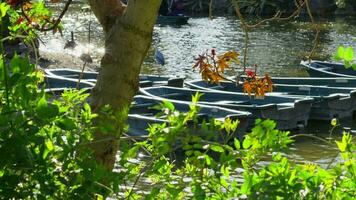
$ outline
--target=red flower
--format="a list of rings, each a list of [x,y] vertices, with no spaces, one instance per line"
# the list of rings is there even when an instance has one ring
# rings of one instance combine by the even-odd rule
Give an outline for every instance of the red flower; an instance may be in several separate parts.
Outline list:
[[[17,19],[16,24],[20,24],[24,21],[24,17],[21,16]]]
[[[255,76],[255,72],[250,69],[246,69],[246,73],[247,77],[254,77]]]
[[[211,53],[213,57],[216,55],[216,50],[215,49],[211,49]]]

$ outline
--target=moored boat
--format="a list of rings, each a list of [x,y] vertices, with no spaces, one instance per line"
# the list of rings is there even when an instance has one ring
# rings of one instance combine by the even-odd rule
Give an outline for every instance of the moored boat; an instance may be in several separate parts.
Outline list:
[[[166,25],[166,24],[175,25],[183,25],[188,23],[189,17],[184,15],[159,15],[156,22],[157,24],[161,24]]]
[[[338,87],[356,88],[356,78],[342,77],[271,77],[273,84],[278,84],[299,85],[308,85],[319,86]],[[240,76],[240,81],[243,81],[245,77],[243,75],[241,78]]]
[[[301,99],[277,96],[267,96],[263,99],[252,98],[242,93],[223,92],[198,90],[183,88],[176,88],[163,86],[161,87],[154,87],[140,88],[140,92],[145,95],[162,99],[189,101],[192,95],[198,92],[202,94],[199,104],[218,106],[236,110],[248,111],[252,113],[253,118],[270,119],[276,121],[278,130],[286,130],[295,129],[299,127],[307,125],[311,104],[313,100],[309,98],[299,98]]]
[[[323,120],[330,120],[334,118],[341,118],[352,117],[354,112],[356,111],[356,88],[343,88],[323,86],[301,85],[275,84],[274,83],[273,92],[266,94],[268,96],[281,96],[299,99],[305,97],[309,97],[314,99],[313,102],[310,115],[310,119]],[[243,92],[242,83],[238,85],[234,83],[223,81],[218,84],[213,84],[200,80],[192,81],[184,83],[192,88],[204,90],[217,91]]]
[[[44,72],[49,75],[53,76],[57,76],[78,81],[79,77],[81,77],[81,81],[96,83],[98,72],[88,71],[84,71],[66,68],[58,68],[56,69],[44,69]],[[177,87],[182,87],[183,85],[184,79],[179,77],[172,77],[153,75],[140,75],[139,78],[140,83],[140,87],[147,87],[155,85],[167,85]]]
[[[343,77],[356,78],[356,71],[351,68],[345,68],[345,64],[327,62],[321,61],[310,61],[312,62],[306,61],[302,61],[301,64],[303,66],[307,69],[310,76],[313,77]]]
[[[129,114],[128,123],[130,125],[129,132],[128,130],[129,135],[148,135],[147,129],[149,124],[156,123],[169,122],[162,115],[159,117],[155,116],[162,111],[152,108],[162,102],[162,99],[152,97],[137,95],[131,105]],[[204,119],[207,123],[211,118],[215,118],[216,120],[223,121],[227,118],[234,119],[238,119],[239,123],[238,127],[232,137],[237,137],[241,140],[246,131],[247,127],[252,125],[251,117],[251,113],[222,108],[220,107],[197,104],[199,108],[198,121],[199,125]],[[185,101],[173,100],[169,100],[174,106],[176,111],[183,112],[188,112],[190,109],[191,102]],[[213,134],[216,136],[219,134]]]
[[[62,77],[47,75],[44,76],[44,81],[42,85],[39,87],[45,89],[45,92],[53,93],[58,94],[56,93],[61,93],[66,89],[72,88],[73,89],[77,88],[80,89],[91,89],[94,85],[94,83],[85,81],[81,81],[79,84],[78,81],[71,79]]]

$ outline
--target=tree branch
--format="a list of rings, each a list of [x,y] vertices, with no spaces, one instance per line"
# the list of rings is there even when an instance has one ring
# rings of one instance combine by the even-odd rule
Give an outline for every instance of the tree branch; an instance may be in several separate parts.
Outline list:
[[[42,27],[34,26],[35,29],[41,31],[49,31],[54,29],[58,27],[58,26],[65,14],[68,10],[69,7],[73,0],[68,0],[65,5],[61,13],[52,26],[48,28]],[[21,10],[22,14],[29,23],[31,23],[32,22],[30,18],[27,15],[23,7],[23,3],[21,6]]]

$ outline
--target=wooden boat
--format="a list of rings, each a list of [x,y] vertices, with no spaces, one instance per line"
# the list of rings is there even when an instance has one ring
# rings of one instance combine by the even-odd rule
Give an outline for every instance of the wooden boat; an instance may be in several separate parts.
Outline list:
[[[344,65],[343,64],[326,62],[320,61],[311,61],[310,63],[307,61],[303,61],[302,60],[301,65],[307,68],[308,72],[311,77],[343,77],[356,78],[356,71],[351,68],[346,69]]]
[[[183,88],[177,88],[165,86],[160,87],[154,87],[140,88],[140,92],[145,95],[153,97],[157,97],[163,99],[189,101],[192,95],[198,92],[204,95],[200,98],[199,104],[218,106],[236,110],[248,111],[252,113],[253,118],[271,119],[277,122],[277,129],[286,130],[295,129],[307,125],[310,110],[313,99],[307,98],[299,98],[301,99],[277,96],[267,96],[263,99],[252,98],[242,93],[223,92],[198,90]]]
[[[161,111],[158,110],[151,107],[157,105],[162,102],[162,99],[146,96],[136,95],[132,104],[129,114],[128,123],[130,126],[128,134],[133,135],[147,135],[148,124],[156,123],[169,122],[160,116],[160,118],[156,117],[157,113]],[[247,112],[225,109],[220,107],[203,105],[198,104],[200,110],[198,116],[198,123],[202,123],[203,119],[208,122],[210,118],[214,118],[217,120],[223,121],[227,118],[234,119],[238,119],[240,122],[238,128],[234,134],[234,137],[239,137],[241,140],[245,133],[248,126],[250,126],[252,122],[251,119],[251,113]],[[184,112],[188,112],[190,108],[190,102],[175,100],[169,100],[174,106],[177,111]]]
[[[78,87],[78,89],[86,89],[90,90],[94,85],[94,83],[85,81],[81,81],[78,85],[78,82],[75,80],[67,78],[55,76],[47,75],[45,75],[43,84],[39,87],[45,89],[45,93],[46,92],[57,94],[61,93],[66,89],[73,88],[73,89]]]
[[[179,25],[183,25],[188,23],[189,17],[188,17],[184,15],[177,15],[167,16],[159,15],[156,22],[157,24],[161,24],[165,25],[168,24]]]
[[[271,96],[282,96],[294,98],[298,99],[305,97],[309,97],[314,99],[311,110],[310,115],[310,119],[321,120],[330,120],[334,118],[341,118],[352,117],[354,112],[356,111],[356,88],[343,88],[323,86],[301,85],[274,84],[274,91],[266,95]],[[185,84],[192,88],[204,90],[217,91],[243,92],[242,84],[237,85],[234,83],[222,81],[219,85],[209,83],[204,81],[199,80],[195,81],[186,82]]]
[[[86,81],[84,82],[89,82],[96,83],[97,75],[98,77],[98,72],[88,71],[84,71],[83,74],[81,70],[70,69],[66,68],[59,68],[57,69],[44,69],[45,73],[52,76],[56,76],[63,77],[75,80],[76,81],[78,80],[81,74],[82,74],[82,79],[80,79]],[[140,87],[147,87],[155,85],[167,85],[175,87],[182,87],[185,79],[178,77],[177,78],[171,77],[152,75],[140,75],[139,79],[140,81]]]
[[[340,77],[271,77],[273,83],[276,84],[300,85],[324,86],[333,87],[340,87],[355,88],[356,90],[356,78]],[[243,81],[245,77],[243,75],[241,78],[240,76],[240,81]]]

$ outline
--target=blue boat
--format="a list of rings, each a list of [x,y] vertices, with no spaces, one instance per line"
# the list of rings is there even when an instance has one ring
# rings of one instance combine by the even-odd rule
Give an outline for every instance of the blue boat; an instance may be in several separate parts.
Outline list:
[[[184,15],[175,15],[169,16],[171,15],[166,16],[162,15],[159,15],[157,18],[157,19],[156,23],[162,25],[183,25],[188,23],[189,17]]]
[[[165,86],[155,87],[140,88],[140,93],[151,97],[170,100],[190,101],[192,95],[198,92],[202,94],[199,104],[214,106],[218,106],[230,109],[242,111],[247,111],[252,113],[253,118],[270,119],[276,121],[278,129],[283,130],[297,129],[299,127],[304,127],[307,123],[313,99],[309,98],[293,98],[277,96],[266,96],[264,99],[252,98],[242,93],[237,93],[218,91],[197,90],[185,88],[177,88]]]
[[[321,61],[312,61],[310,62],[306,61],[302,61],[301,64],[303,66],[307,69],[310,76],[313,77],[341,77],[356,78],[356,71],[351,68],[345,68],[345,64],[327,62]]]
[[[162,102],[162,99],[147,96],[137,95],[131,105],[129,114],[128,123],[130,126],[128,131],[129,135],[149,135],[146,129],[150,126],[148,125],[154,123],[159,123],[168,122],[163,116],[157,117],[157,115],[160,111],[152,107]],[[234,119],[238,119],[239,123],[238,127],[235,133],[230,136],[234,137],[238,137],[240,140],[246,132],[247,128],[252,125],[251,117],[251,113],[247,112],[225,109],[220,107],[203,105],[198,104],[200,111],[198,115],[198,123],[201,124],[204,119],[207,123],[211,118],[215,118],[216,120],[223,121],[227,118]],[[183,112],[188,112],[190,109],[191,102],[187,101],[171,100],[170,101],[174,106],[176,111]],[[220,134],[215,134],[213,135],[217,136]]]
[[[49,75],[45,75],[43,84],[40,85],[40,88],[45,90],[45,92],[56,94],[60,94],[61,93],[65,90],[70,88],[75,89],[75,88],[82,89],[86,89],[90,90],[93,86],[94,88],[94,83],[85,81],[81,81],[78,85],[78,81],[71,79],[63,77],[53,76]]]
[[[277,84],[298,85],[310,85],[315,86],[334,87],[338,87],[355,88],[356,90],[356,78],[340,77],[271,77],[273,84]],[[239,81],[243,81],[246,77],[242,76],[241,76]]]
[[[307,97],[314,98],[310,114],[310,119],[321,120],[326,120],[328,121],[334,118],[343,118],[352,117],[354,112],[356,111],[356,88],[343,88],[323,86],[300,85],[274,84],[273,92],[266,94],[268,96],[277,96],[294,98],[298,99]],[[203,90],[216,91],[243,92],[242,83],[238,85],[234,83],[223,81],[218,84],[213,84],[200,80],[192,81],[184,83],[192,88]]]
[[[56,76],[74,80],[74,81],[78,81],[78,80],[81,75],[81,81],[96,83],[98,72],[88,71],[84,71],[83,74],[81,70],[70,69],[66,68],[58,68],[56,69],[44,69],[45,73],[54,77]],[[139,77],[139,81],[140,87],[147,87],[155,85],[167,85],[175,87],[182,87],[184,82],[184,78],[178,77],[172,77],[153,75],[140,75]]]

